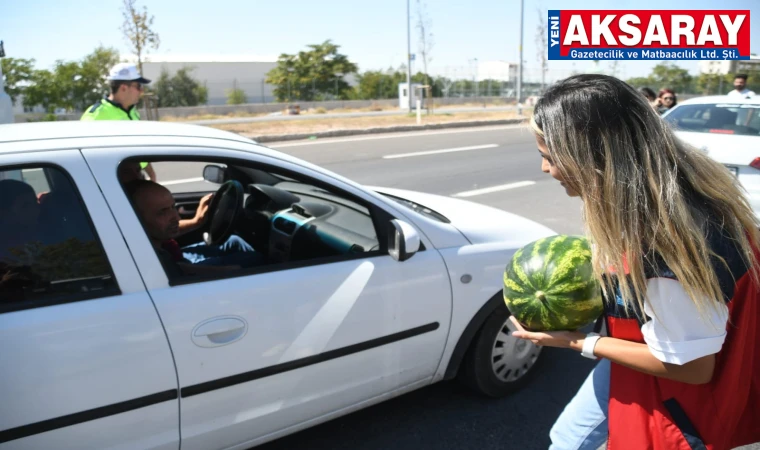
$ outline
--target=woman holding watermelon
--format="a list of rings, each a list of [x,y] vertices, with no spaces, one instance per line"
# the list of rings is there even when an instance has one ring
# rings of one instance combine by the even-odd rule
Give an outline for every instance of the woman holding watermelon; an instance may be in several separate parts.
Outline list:
[[[593,247],[593,258],[605,299],[605,337],[573,331],[526,331],[515,319],[515,336],[541,345],[568,348],[600,361],[553,427],[550,434],[553,449],[596,449],[606,442],[608,450],[629,449],[728,449],[760,441],[760,302],[758,269],[758,223],[737,180],[721,165],[679,140],[640,94],[621,80],[603,75],[576,75],[551,87],[536,105],[531,123],[542,158],[542,170],[561,182],[569,195],[582,198],[584,222]]]

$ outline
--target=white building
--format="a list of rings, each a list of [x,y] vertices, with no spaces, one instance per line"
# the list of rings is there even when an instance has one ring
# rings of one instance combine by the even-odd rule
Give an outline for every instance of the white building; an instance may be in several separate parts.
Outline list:
[[[740,73],[753,70],[760,70],[760,57],[753,55],[753,57],[758,59],[742,60],[709,60],[699,61],[699,67],[700,73],[707,73],[724,75],[729,74]]]
[[[273,92],[274,87],[265,82],[266,74],[276,66],[277,57],[266,57],[251,55],[193,55],[173,54],[157,55],[149,54],[143,60],[143,76],[155,82],[165,69],[171,77],[178,70],[184,67],[192,68],[190,75],[208,88],[208,105],[222,105],[227,103],[227,91],[236,87],[244,91],[248,103],[265,103],[274,101]],[[135,57],[128,57],[126,60],[135,61]]]
[[[222,105],[227,103],[227,91],[236,87],[244,91],[248,103],[267,103],[275,101],[273,93],[275,86],[266,83],[267,73],[277,66],[277,57],[272,56],[211,54],[207,55],[164,54],[160,55],[149,54],[143,60],[143,76],[153,81],[157,80],[164,69],[172,76],[178,70],[184,67],[188,67],[192,69],[190,73],[193,78],[205,85],[208,90],[208,105]],[[357,83],[353,74],[343,76],[343,80],[352,86]],[[129,61],[135,62],[136,58],[132,56],[125,58]],[[308,89],[308,85],[302,87]]]
[[[424,101],[425,95],[422,91],[422,83],[412,83],[412,89],[409,93],[408,84],[405,82],[399,84],[398,88],[399,94],[399,108],[404,109],[409,107],[409,98],[411,93],[411,105],[412,109],[416,109],[416,102],[418,98],[422,101],[421,103],[421,107],[424,107]]]

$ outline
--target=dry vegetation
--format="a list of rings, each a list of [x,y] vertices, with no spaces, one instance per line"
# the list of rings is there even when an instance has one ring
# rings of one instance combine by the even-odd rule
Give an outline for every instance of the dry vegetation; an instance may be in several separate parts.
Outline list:
[[[212,126],[219,129],[236,132],[248,136],[278,135],[322,132],[336,130],[390,127],[402,125],[416,125],[416,115],[401,115],[399,116],[358,117],[314,119],[301,121],[288,120],[246,123],[242,124],[222,124]],[[494,111],[490,112],[486,111],[482,112],[465,112],[446,114],[423,115],[422,124],[433,124],[474,121],[492,121],[517,118],[516,113],[509,111]]]

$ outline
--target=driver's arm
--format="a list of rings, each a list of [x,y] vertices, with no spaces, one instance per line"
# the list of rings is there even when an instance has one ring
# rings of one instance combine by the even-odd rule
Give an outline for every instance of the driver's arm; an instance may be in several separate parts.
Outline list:
[[[179,225],[179,233],[180,235],[188,233],[197,229],[202,226],[205,222],[209,206],[209,202],[214,194],[208,194],[201,199],[194,218],[188,219],[180,220]]]
[[[146,173],[150,179],[152,181],[157,182],[157,177],[154,169],[151,163],[147,163],[149,164],[143,169]]]

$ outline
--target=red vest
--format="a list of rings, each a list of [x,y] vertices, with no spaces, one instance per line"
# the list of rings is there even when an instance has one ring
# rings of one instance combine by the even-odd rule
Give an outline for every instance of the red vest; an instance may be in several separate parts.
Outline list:
[[[609,428],[608,450],[683,450],[698,449],[725,450],[760,441],[760,293],[733,245],[727,240],[715,235],[710,241],[711,248],[728,262],[730,272],[719,262],[714,264],[729,310],[729,319],[726,339],[721,350],[716,356],[716,365],[712,381],[703,385],[691,385],[649,375],[612,363],[608,420]],[[644,343],[641,331],[642,322],[634,315],[626,314],[618,301],[606,301],[606,322],[608,334],[615,338]],[[673,278],[672,272],[660,264],[660,269],[650,269],[647,274],[649,278],[661,276]]]

